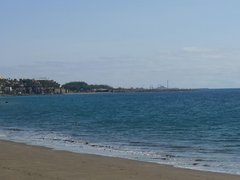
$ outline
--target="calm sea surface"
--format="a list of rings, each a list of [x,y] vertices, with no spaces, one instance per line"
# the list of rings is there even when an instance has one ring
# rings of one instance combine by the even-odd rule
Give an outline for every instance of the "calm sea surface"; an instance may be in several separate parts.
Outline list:
[[[230,90],[203,90],[188,92],[139,93],[107,94],[85,94],[49,96],[5,97],[0,97],[0,139],[9,140],[35,145],[47,146],[55,149],[59,149],[82,153],[87,153],[126,158],[172,165],[187,168],[236,174],[240,174],[240,90],[236,89]]]

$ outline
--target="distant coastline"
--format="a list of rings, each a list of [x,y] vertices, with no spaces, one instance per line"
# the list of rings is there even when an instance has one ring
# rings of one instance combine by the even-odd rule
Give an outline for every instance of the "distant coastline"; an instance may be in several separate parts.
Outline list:
[[[162,86],[155,88],[125,88],[121,87],[115,88],[108,85],[99,84],[89,84],[85,82],[81,81],[70,82],[65,84],[61,85],[54,80],[47,80],[25,79],[5,79],[1,78],[0,81],[0,96],[18,96],[39,95],[43,95],[66,94],[77,94],[82,93],[80,94],[93,93],[124,93],[147,92],[165,92],[186,91],[190,91],[194,89],[167,88],[163,86]]]

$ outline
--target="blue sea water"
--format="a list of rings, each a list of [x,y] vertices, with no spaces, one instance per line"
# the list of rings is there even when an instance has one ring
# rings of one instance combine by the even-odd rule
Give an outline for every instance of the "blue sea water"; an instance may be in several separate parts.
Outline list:
[[[178,167],[235,174],[240,174],[240,89],[228,89],[226,90],[200,90],[184,92],[140,93],[129,93],[85,94],[38,96],[12,97],[0,97],[0,139],[7,140],[35,145],[45,146],[56,149],[84,153],[127,158],[132,159],[172,165]]]

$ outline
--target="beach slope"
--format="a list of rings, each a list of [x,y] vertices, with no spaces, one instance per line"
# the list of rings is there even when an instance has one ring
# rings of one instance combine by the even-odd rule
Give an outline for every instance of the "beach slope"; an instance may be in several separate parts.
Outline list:
[[[239,180],[240,176],[229,175],[225,174],[196,171],[177,168],[150,163],[141,162],[117,158],[105,157],[91,155],[87,155],[53,150],[46,148],[32,146],[16,143],[4,141],[0,141],[0,179],[3,180],[67,180]]]

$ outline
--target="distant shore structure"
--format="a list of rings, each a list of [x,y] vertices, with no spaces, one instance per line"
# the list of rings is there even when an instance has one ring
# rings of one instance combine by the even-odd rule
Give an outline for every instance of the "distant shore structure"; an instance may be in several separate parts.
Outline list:
[[[66,83],[62,85],[61,85],[54,80],[50,80],[45,78],[39,78],[38,80],[34,79],[9,79],[11,78],[6,79],[1,76],[0,79],[0,95],[40,95],[55,94],[78,93],[103,93],[107,92],[112,93],[135,92],[155,92],[178,91],[188,91],[192,89],[188,89],[170,88],[169,86],[169,82],[167,79],[167,86],[159,85],[154,88],[152,84],[149,88],[137,88],[139,87],[133,88],[123,88],[121,87],[115,88],[108,85],[102,84],[89,84],[85,82],[81,81],[75,81]]]

